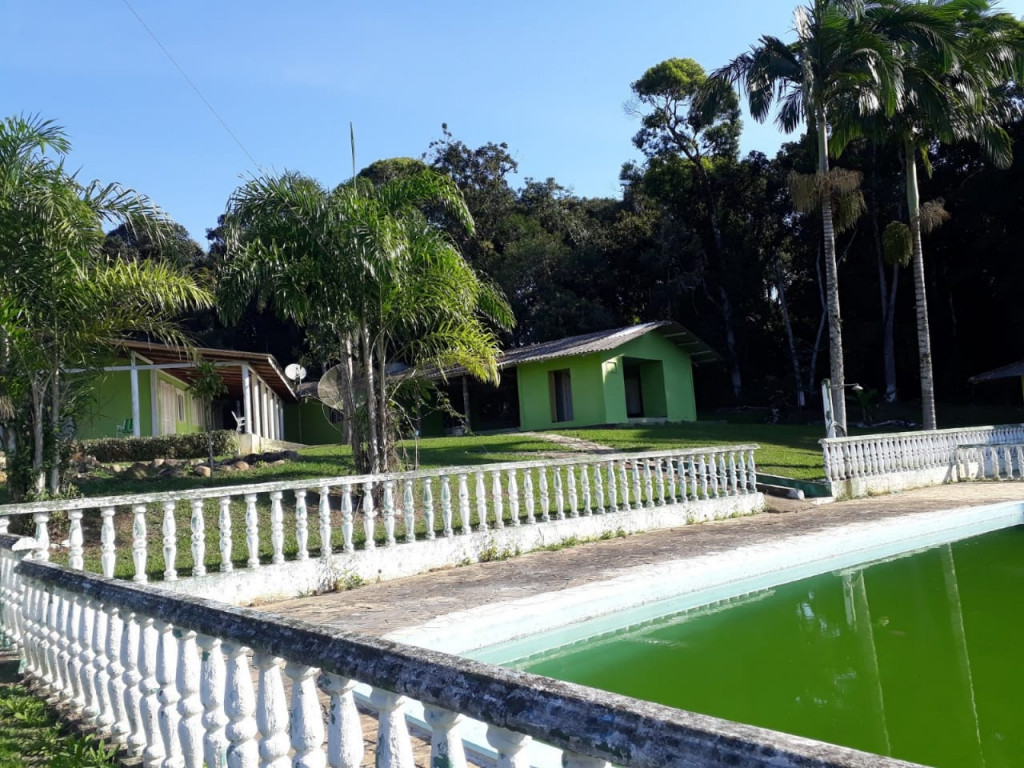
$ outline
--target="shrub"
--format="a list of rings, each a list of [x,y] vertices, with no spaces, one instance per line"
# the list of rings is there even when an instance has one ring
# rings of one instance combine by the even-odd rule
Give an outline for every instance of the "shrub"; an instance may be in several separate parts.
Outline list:
[[[107,438],[80,441],[76,446],[77,452],[95,457],[98,461],[106,463],[120,462],[148,461],[159,458],[205,458],[208,454],[208,439],[212,438],[214,455],[222,455],[236,452],[236,432],[223,430],[209,433],[180,434],[149,437],[129,437]]]

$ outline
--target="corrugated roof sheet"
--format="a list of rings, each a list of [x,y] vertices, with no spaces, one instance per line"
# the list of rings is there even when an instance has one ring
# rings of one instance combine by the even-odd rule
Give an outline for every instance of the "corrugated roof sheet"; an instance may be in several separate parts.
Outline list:
[[[505,350],[499,362],[499,368],[555,358],[583,355],[612,350],[652,331],[657,331],[688,353],[695,364],[720,360],[719,355],[683,326],[671,321],[657,321],[621,328],[596,332],[522,347]]]
[[[993,370],[973,376],[967,380],[971,383],[979,383],[1008,378],[1012,378],[1024,376],[1024,359]]]

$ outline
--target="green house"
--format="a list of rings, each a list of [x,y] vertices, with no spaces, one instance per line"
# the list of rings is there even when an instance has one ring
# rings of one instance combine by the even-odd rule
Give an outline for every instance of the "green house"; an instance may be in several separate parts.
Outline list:
[[[474,431],[505,429],[536,430],[602,425],[696,420],[696,410],[693,381],[693,366],[719,360],[719,355],[679,323],[662,321],[571,337],[505,351],[499,362],[503,380],[498,387],[483,384],[457,374],[448,376],[447,397]],[[424,434],[437,433],[442,427],[439,415],[425,419]]]
[[[120,436],[151,436],[204,431],[208,426],[214,429],[236,429],[240,432],[243,452],[258,450],[268,441],[283,442],[289,410],[298,403],[295,391],[272,355],[210,348],[192,350],[201,360],[215,364],[228,391],[210,407],[187,391],[195,370],[195,357],[182,348],[147,342],[121,342],[118,358],[104,368],[94,388],[89,406],[76,423],[76,436],[81,439]]]

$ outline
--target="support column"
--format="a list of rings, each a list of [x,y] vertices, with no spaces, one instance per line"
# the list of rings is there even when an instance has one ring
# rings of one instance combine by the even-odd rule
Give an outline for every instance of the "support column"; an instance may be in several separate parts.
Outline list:
[[[130,375],[131,383],[132,413],[133,426],[132,427],[132,434],[137,437],[141,435],[140,412],[140,404],[139,383],[137,363],[135,354],[131,353],[130,359],[131,367]]]
[[[244,430],[246,434],[252,434],[253,430],[253,423],[252,425],[253,414],[251,384],[251,379],[248,365],[242,363],[241,367],[242,375],[242,384],[244,415]]]
[[[259,378],[260,392],[260,404],[261,436],[268,438],[270,437],[267,388],[266,383]]]
[[[255,375],[252,381],[253,403],[253,428],[252,433],[258,436],[262,436],[263,432],[261,420],[262,412],[262,395],[259,378]]]
[[[277,395],[278,413],[278,427],[279,439],[284,439],[285,433],[285,424],[284,401]],[[1022,474],[1024,474],[1024,470],[1022,470]]]

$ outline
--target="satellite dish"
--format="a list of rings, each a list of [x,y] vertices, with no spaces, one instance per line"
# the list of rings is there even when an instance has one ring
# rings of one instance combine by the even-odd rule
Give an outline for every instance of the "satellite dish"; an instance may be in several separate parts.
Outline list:
[[[344,411],[344,404],[345,371],[343,365],[337,365],[326,371],[317,384],[317,398],[325,405],[335,410]],[[354,366],[353,397],[356,408],[360,408],[365,402],[365,391],[366,381],[361,365],[357,364]]]
[[[294,381],[301,381],[306,378],[307,373],[306,368],[296,363],[291,363],[285,369],[285,374],[288,379]]]

